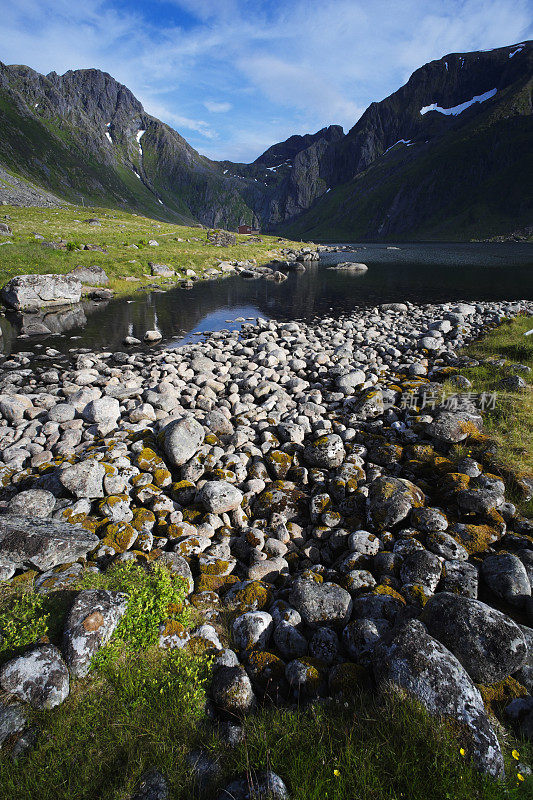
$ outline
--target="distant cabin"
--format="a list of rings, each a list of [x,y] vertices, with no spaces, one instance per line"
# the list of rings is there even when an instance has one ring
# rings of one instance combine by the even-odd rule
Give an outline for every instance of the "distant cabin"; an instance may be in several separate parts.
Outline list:
[[[241,234],[258,234],[260,230],[251,229],[253,228],[249,225],[240,225],[238,228],[238,233]]]

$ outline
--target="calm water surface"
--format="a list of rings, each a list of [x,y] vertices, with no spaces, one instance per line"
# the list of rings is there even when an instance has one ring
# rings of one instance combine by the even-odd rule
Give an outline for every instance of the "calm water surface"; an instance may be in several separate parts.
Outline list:
[[[191,290],[176,289],[166,292],[140,293],[129,298],[99,304],[87,303],[68,313],[48,315],[44,322],[58,332],[46,337],[20,337],[21,323],[15,316],[1,320],[4,352],[29,351],[44,345],[63,351],[76,347],[114,350],[123,348],[122,341],[128,333],[141,338],[147,329],[160,329],[164,343],[179,345],[196,339],[195,334],[226,328],[237,329],[242,323],[235,318],[311,319],[387,302],[407,300],[420,303],[453,301],[533,299],[533,244],[468,243],[464,244],[399,244],[396,250],[385,244],[354,245],[356,253],[324,254],[319,264],[306,267],[306,273],[290,273],[287,282],[278,285],[264,279],[249,280],[236,276],[195,285]],[[349,260],[362,261],[368,265],[368,271],[362,274],[350,274],[328,270],[328,265]]]

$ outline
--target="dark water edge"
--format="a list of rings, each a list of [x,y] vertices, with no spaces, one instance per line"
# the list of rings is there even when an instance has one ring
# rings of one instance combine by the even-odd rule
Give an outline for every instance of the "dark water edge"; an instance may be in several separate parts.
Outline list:
[[[306,273],[289,273],[288,280],[281,284],[232,276],[221,280],[197,283],[191,290],[175,289],[165,292],[144,293],[102,304],[84,303],[78,307],[46,316],[45,323],[56,332],[46,337],[20,338],[20,320],[11,314],[1,320],[4,353],[20,351],[39,351],[44,344],[66,353],[73,346],[112,351],[124,349],[123,338],[129,334],[141,338],[146,330],[157,328],[163,335],[163,343],[179,345],[194,340],[197,333],[225,328],[238,329],[242,323],[234,321],[237,317],[252,320],[259,316],[284,320],[303,319],[308,320],[330,314],[336,316],[354,309],[389,302],[437,303],[482,300],[533,300],[533,243],[402,244],[371,244],[352,245],[355,253],[323,254],[319,264],[306,265]],[[327,269],[333,264],[349,260],[365,262],[369,268],[364,274],[350,274]]]

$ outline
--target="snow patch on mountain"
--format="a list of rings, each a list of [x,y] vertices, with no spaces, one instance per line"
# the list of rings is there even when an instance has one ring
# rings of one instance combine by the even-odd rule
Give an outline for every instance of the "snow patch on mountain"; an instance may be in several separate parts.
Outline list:
[[[384,151],[383,156],[399,144],[403,144],[410,145],[412,140],[408,140],[402,139],[397,141]]]
[[[434,111],[447,115],[457,116],[474,104],[483,102],[493,97],[497,93],[497,88],[490,90],[481,95],[475,96],[470,100],[450,108],[444,108],[439,106],[435,103],[433,103],[420,109],[420,114],[424,115],[429,112]]]

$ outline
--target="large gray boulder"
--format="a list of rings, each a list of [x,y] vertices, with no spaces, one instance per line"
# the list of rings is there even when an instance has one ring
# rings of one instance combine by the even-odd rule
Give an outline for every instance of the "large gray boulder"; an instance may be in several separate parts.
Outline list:
[[[478,433],[482,428],[483,424],[482,417],[478,414],[468,411],[443,411],[441,410],[436,413],[431,422],[425,424],[425,432],[432,438],[449,443],[454,443],[466,440],[470,435]]]
[[[118,592],[96,589],[81,591],[77,596],[66,620],[63,637],[63,651],[66,663],[72,675],[79,677],[87,676],[90,666],[91,660],[97,651],[108,642],[127,609],[127,595]]]
[[[77,303],[80,301],[82,284],[78,278],[67,275],[43,274],[45,275],[17,275],[2,287],[0,295],[5,305],[18,311],[36,309],[47,306],[57,306]]]
[[[369,523],[381,530],[389,529],[406,518],[413,508],[417,508],[423,506],[425,502],[425,495],[419,487],[406,479],[391,477],[379,477],[370,484],[367,502],[367,511]]]
[[[24,707],[21,703],[9,703],[4,701],[0,701],[0,747],[2,747],[3,743],[11,737],[22,732],[27,722],[27,713]]]
[[[0,685],[4,690],[16,696],[37,709],[50,709],[62,703],[69,694],[69,674],[60,652],[55,646],[49,644],[36,647],[6,662],[0,670]]]
[[[106,475],[105,467],[102,463],[93,458],[88,458],[75,464],[65,466],[59,471],[58,478],[62,486],[77,498],[84,498],[95,499],[104,497],[104,491],[103,482]]]
[[[163,445],[167,461],[171,466],[178,467],[183,465],[193,457],[199,449],[203,443],[205,436],[204,428],[195,419],[188,417],[173,421],[163,429],[162,433]]]
[[[315,467],[330,469],[338,467],[343,463],[346,454],[343,442],[341,438],[338,434],[326,434],[313,440],[306,445],[304,451],[304,458],[307,463]]]
[[[457,657],[475,683],[488,684],[497,682],[516,672],[525,662],[527,655],[527,647],[525,637],[519,626],[507,616],[480,601],[446,592],[440,592],[432,597],[425,606],[422,617],[430,634],[437,639]]]
[[[211,694],[214,702],[221,712],[234,716],[240,716],[250,711],[255,706],[255,697],[250,680],[244,668],[240,666],[221,666],[215,669],[211,687]]]
[[[290,604],[299,612],[304,622],[309,625],[320,624],[324,623],[345,625],[349,620],[352,609],[352,599],[349,593],[340,586],[334,583],[319,583],[311,580],[299,578],[294,581],[289,600]]]
[[[33,568],[44,572],[58,565],[75,561],[95,548],[99,542],[98,536],[76,524],[13,516],[0,516],[0,567],[23,568]]]
[[[208,513],[218,514],[235,510],[241,505],[243,498],[242,492],[235,486],[223,480],[221,481],[207,481],[201,489],[198,495],[198,500]]]
[[[515,606],[523,606],[526,599],[531,596],[531,586],[527,571],[523,563],[516,555],[509,553],[496,553],[485,558],[482,565],[481,572],[484,581],[496,596]]]
[[[396,634],[387,636],[376,646],[373,656],[373,667],[377,682],[383,687],[389,686],[406,691],[424,705],[431,714],[453,718],[466,727],[469,735],[465,739],[475,763],[480,770],[498,778],[504,770],[503,758],[498,740],[485,711],[481,695],[457,658],[439,642],[430,636],[421,622],[417,620],[410,620]]]
[[[8,504],[8,513],[15,516],[27,516],[33,518],[45,518],[50,517],[54,508],[56,502],[56,498],[51,492],[41,489],[29,489],[21,492],[13,497]]]

